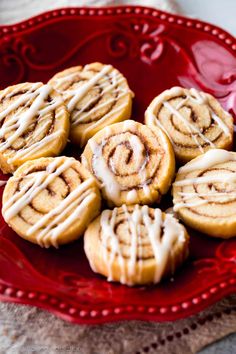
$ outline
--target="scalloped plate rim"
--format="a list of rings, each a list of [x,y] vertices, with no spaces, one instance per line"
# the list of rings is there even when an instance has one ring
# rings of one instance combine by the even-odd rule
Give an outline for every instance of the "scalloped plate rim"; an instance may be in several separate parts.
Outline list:
[[[228,46],[231,51],[236,55],[236,48],[232,50],[232,46],[236,43],[236,38],[230,33],[226,30],[212,23],[208,22],[195,18],[191,18],[181,15],[145,6],[125,5],[120,6],[116,6],[96,7],[62,7],[39,13],[38,15],[33,16],[26,19],[12,24],[0,25],[0,29],[4,34],[4,29],[7,29],[6,36],[8,36],[8,30],[13,30],[14,27],[22,26],[27,24],[28,27],[24,28],[17,28],[16,33],[29,31],[31,28],[39,26],[43,23],[49,22],[54,19],[62,17],[79,16],[77,17],[86,16],[112,16],[135,15],[139,15],[141,12],[135,12],[137,9],[141,11],[149,10],[152,13],[141,13],[143,15],[155,18],[159,18],[163,15],[165,15],[169,18],[180,19],[193,23],[198,23],[204,26],[210,26],[214,30],[220,30],[221,34],[227,35],[235,43],[228,44],[221,38],[217,36],[218,39],[224,43],[224,45]],[[62,11],[85,11],[85,13],[67,13],[62,13]],[[117,11],[126,9],[134,10],[134,13],[130,12],[124,13],[123,12],[119,13]],[[177,23],[171,22],[172,24],[181,26],[185,26],[185,23]],[[108,10],[113,12],[108,14],[109,13],[98,14],[101,10],[105,12]],[[199,28],[197,27],[193,29],[204,32],[203,27]],[[38,19],[43,18],[40,22],[36,23],[33,21]],[[210,35],[215,36],[212,32],[208,31],[206,32]],[[91,10],[95,12],[92,14],[86,13],[87,12],[91,11]],[[159,16],[154,16],[153,13],[158,13]],[[162,21],[166,21],[166,18],[161,18]],[[52,14],[52,17],[45,17]],[[53,13],[57,13],[54,17]],[[193,28],[190,25],[189,28]]]

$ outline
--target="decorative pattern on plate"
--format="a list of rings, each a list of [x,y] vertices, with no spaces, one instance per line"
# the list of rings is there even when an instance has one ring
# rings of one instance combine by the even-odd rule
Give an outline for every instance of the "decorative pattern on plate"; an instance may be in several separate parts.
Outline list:
[[[135,93],[134,112],[133,118],[142,121],[145,109],[154,97],[164,90],[173,86],[193,87],[211,93],[219,100],[223,107],[235,116],[236,98],[235,64],[236,60],[236,41],[234,37],[213,25],[147,8],[126,6],[114,8],[71,8],[52,11],[15,25],[0,27],[0,66],[1,88],[23,80],[47,82],[57,71],[75,65],[83,65],[96,60],[113,65],[124,74]],[[129,288],[119,285],[108,283],[91,271],[82,249],[81,241],[58,250],[44,250],[17,237],[0,218],[0,299],[39,306],[47,309],[67,320],[78,323],[101,323],[125,319],[136,319],[166,321],[181,318],[198,312],[226,295],[236,291],[236,240],[221,241],[204,237],[191,230],[190,257],[188,265],[170,281],[151,288]],[[159,46],[160,55],[157,59],[145,61],[143,57],[126,55],[117,57],[114,53],[119,43],[119,38],[110,53],[111,42],[110,38],[119,34],[121,26],[128,29],[131,22],[140,25],[141,31],[133,31],[131,42],[142,37],[138,48],[143,48],[142,43],[153,44],[153,48],[144,52],[153,59],[152,50]],[[178,48],[166,43],[161,49],[159,38],[155,47],[154,42],[158,36],[163,37],[165,33],[166,39],[177,41],[182,38]],[[158,35],[149,37],[155,27],[163,30]],[[148,28],[143,40],[143,28]],[[78,33],[84,33],[80,38]]]

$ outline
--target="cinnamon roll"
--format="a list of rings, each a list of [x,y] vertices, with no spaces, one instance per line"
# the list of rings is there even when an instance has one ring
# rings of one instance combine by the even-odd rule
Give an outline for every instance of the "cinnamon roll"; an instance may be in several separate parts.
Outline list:
[[[220,149],[213,149],[194,159],[179,169],[173,187],[173,197],[174,209],[182,220],[188,225],[195,229],[214,237],[223,238],[228,238],[236,236],[236,216],[235,212],[236,204],[236,153]]]
[[[26,161],[35,159],[40,157],[55,156],[59,154],[64,148],[67,142],[69,131],[69,116],[65,105],[60,95],[50,86],[39,83],[24,83],[9,87],[0,92],[0,168],[5,173],[10,173],[15,171],[15,169]]]
[[[88,140],[97,132],[105,126],[130,118],[131,112],[133,94],[129,88],[127,81],[121,73],[110,65],[106,65],[99,63],[94,63],[83,66],[72,67],[56,74],[49,82],[54,88],[62,94],[71,116],[71,125],[70,138],[73,143],[84,146]]]
[[[219,148],[229,150],[232,148],[233,140],[233,118],[225,111],[214,97],[204,92],[200,92],[193,88],[189,89],[178,87],[174,87],[163,92],[153,100],[147,109],[145,115],[145,121],[148,126],[157,126],[162,128],[169,137],[173,145],[177,159],[181,162],[187,162],[210,149],[215,148]]]
[[[40,245],[47,248],[51,246],[57,247],[77,239],[82,235],[85,229],[92,219],[98,215],[100,211],[100,193],[96,181],[88,171],[78,161],[72,158],[62,156],[54,158],[42,158],[27,162],[18,168],[14,174],[7,182],[3,195],[3,203],[2,214],[5,220],[14,231],[23,238],[29,241]]]
[[[82,162],[92,173],[100,183],[103,196],[110,206],[119,206],[123,204],[150,204],[160,201],[161,196],[167,192],[170,186],[175,170],[175,162],[174,155],[171,144],[169,140],[162,130],[156,127],[151,128],[137,122],[130,120],[123,122],[114,124],[98,132],[87,144],[82,155]]]
[[[188,251],[189,237],[184,227],[172,215],[163,213],[160,209],[153,209],[146,206],[135,205],[129,206],[124,205],[112,210],[105,210],[90,224],[85,233],[84,240],[84,248],[91,267],[94,272],[104,275],[110,281],[117,281],[129,285],[156,283],[160,282],[165,276],[173,274],[188,256]]]

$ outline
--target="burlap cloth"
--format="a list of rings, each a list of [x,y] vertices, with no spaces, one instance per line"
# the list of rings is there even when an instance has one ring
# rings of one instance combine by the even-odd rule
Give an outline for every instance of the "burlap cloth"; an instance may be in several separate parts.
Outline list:
[[[96,326],[76,325],[68,323],[45,311],[32,307],[4,303],[0,303],[0,354],[26,353],[39,353],[52,354],[57,353],[96,354],[116,354],[120,353],[131,354],[157,353],[166,354],[188,354],[195,353],[205,346],[231,333],[236,332],[236,296],[231,296],[195,316],[180,321],[169,323],[159,323],[136,321],[129,321]],[[63,6],[104,5],[112,5],[125,3],[146,5],[176,12],[180,11],[173,0],[117,1],[101,0],[80,1],[72,0],[56,0],[52,1],[44,0],[0,0],[0,24],[13,23],[46,10]],[[236,348],[228,348],[227,353],[236,353]]]
[[[18,353],[22,354],[33,353],[54,354],[58,353],[95,354],[116,354],[120,353],[129,354],[159,353],[164,354],[190,354],[195,353],[208,344],[223,337],[228,334],[236,331],[236,321],[235,317],[236,309],[236,296],[231,296],[195,316],[176,322],[160,323],[136,321],[128,321],[94,326],[70,324],[42,310],[33,307],[11,304],[0,304],[0,311],[1,315],[0,324],[1,337],[0,348],[0,354],[9,354]],[[226,353],[235,353],[235,350]]]

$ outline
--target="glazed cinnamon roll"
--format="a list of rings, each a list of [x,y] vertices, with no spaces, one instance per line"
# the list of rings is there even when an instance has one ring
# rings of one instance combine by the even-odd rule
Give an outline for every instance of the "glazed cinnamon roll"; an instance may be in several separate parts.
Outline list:
[[[236,204],[236,153],[220,149],[212,149],[191,161],[179,169],[173,187],[173,195],[174,209],[178,215],[185,223],[193,228],[209,235],[221,238],[228,238],[236,236],[236,216],[235,212]]]
[[[82,155],[82,162],[100,182],[103,196],[110,206],[119,206],[123,204],[150,204],[160,201],[161,196],[167,192],[170,186],[175,170],[175,162],[174,155],[171,144],[169,140],[162,130],[156,127],[150,128],[140,123],[130,120],[123,122],[114,124],[102,130],[89,140]]]
[[[91,220],[99,214],[100,208],[100,193],[96,181],[88,171],[76,159],[62,156],[54,158],[42,158],[27,162],[17,169],[13,176],[8,181],[3,194],[3,203],[2,214],[5,220],[12,229],[20,236],[29,241],[40,245],[47,248],[51,246],[57,247],[60,245],[68,243],[80,237]]]
[[[233,140],[233,118],[222,108],[217,100],[209,94],[192,89],[187,89],[179,87],[175,87],[165,91],[155,98],[147,109],[145,115],[145,121],[148,126],[157,126],[162,128],[169,137],[172,142],[177,159],[181,162],[186,162],[190,160],[212,148],[219,148],[229,150],[232,148]]]
[[[156,283],[160,282],[163,277],[174,273],[187,257],[188,253],[188,249],[189,237],[184,227],[172,215],[163,213],[160,209],[154,209],[141,205],[127,206],[124,205],[112,210],[104,210],[99,217],[94,220],[89,226],[85,233],[84,242],[85,253],[94,272],[104,275],[110,281],[117,281],[129,285]]]
[[[62,98],[51,86],[42,84],[43,83],[24,83],[9,87],[4,90],[0,91],[0,168],[5,173],[12,173],[15,169],[26,161],[35,159],[40,157],[55,156],[59,154],[64,148],[67,142],[69,131],[69,118],[67,110]]]
[[[62,94],[71,116],[71,129],[70,138],[73,143],[84,146],[88,140],[97,132],[105,126],[130,118],[131,112],[133,94],[129,88],[127,81],[121,73],[110,65],[106,65],[99,63],[93,63],[83,67],[81,66],[72,67],[56,74],[49,82],[54,88]]]

